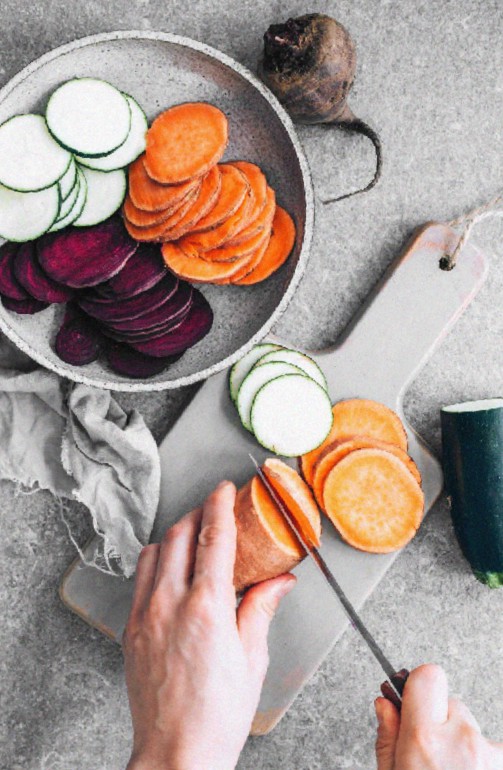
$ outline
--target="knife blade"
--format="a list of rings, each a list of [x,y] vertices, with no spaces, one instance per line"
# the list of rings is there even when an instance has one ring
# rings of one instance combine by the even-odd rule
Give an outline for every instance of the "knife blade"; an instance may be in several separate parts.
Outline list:
[[[400,708],[403,690],[408,674],[406,669],[397,670],[391,663],[361,619],[325,561],[315,544],[305,537],[301,528],[293,515],[269,480],[266,474],[253,455],[249,454],[258,475],[265,487],[269,495],[278,508],[305,552],[314,562],[338,598],[353,625],[360,634],[385,673],[388,681],[381,686],[381,690],[384,696]]]

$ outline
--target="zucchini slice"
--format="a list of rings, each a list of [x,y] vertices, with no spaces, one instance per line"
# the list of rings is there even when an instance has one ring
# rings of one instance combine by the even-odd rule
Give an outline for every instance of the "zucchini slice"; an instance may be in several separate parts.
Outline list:
[[[311,358],[304,354],[294,350],[284,349],[267,353],[256,362],[255,366],[275,361],[279,361],[292,364],[303,371],[309,377],[319,384],[322,388],[327,389],[327,383],[324,375],[320,368]]]
[[[450,498],[451,515],[456,535],[464,555],[468,560],[477,579],[492,588],[503,586],[503,397],[469,402],[444,407],[441,411],[443,462],[446,490]]]
[[[33,240],[44,234],[52,225],[58,216],[60,205],[59,185],[56,184],[48,188],[35,192],[18,192],[0,185],[0,236],[8,240],[16,242],[24,242]]]
[[[79,217],[72,222],[76,226],[89,226],[97,224],[107,219],[118,210],[124,199],[126,191],[126,175],[123,169],[108,172],[103,172],[81,167],[81,171],[86,180],[87,195],[84,207]]]
[[[273,343],[262,343],[255,346],[238,361],[232,366],[229,377],[229,387],[232,400],[236,402],[239,389],[244,379],[256,362],[267,353],[273,351],[281,349],[281,346]]]
[[[0,126],[0,184],[20,192],[29,192],[38,191],[50,187],[63,177],[69,168],[72,158],[70,153],[56,142],[49,132],[45,120],[41,115],[31,114],[25,114],[12,117]]]
[[[289,457],[295,457],[306,453],[318,447],[327,437],[332,426],[333,419],[332,406],[327,393],[317,382],[303,374],[285,374],[268,382],[259,389],[254,399],[251,411],[251,425],[256,438],[261,445],[277,454]]]
[[[61,217],[62,204],[58,218],[50,228],[49,232],[59,231],[72,224],[81,214],[85,204],[87,196],[87,185],[86,180],[82,172],[79,167],[77,170],[78,180],[78,195],[72,208],[65,217]]]
[[[54,91],[47,104],[46,115],[47,124],[51,133],[61,145],[76,154],[95,157],[112,153],[126,141],[131,127],[131,113],[128,101],[118,89],[105,81],[92,78],[78,78],[66,82]]]
[[[304,374],[299,368],[287,363],[279,362],[271,362],[253,368],[247,375],[243,381],[239,389],[236,401],[236,406],[242,423],[245,428],[250,431],[252,430],[251,421],[251,410],[254,399],[259,389],[270,380],[285,374]]]
[[[60,195],[62,200],[65,200],[73,190],[78,180],[77,167],[73,155],[66,173],[59,179]]]
[[[57,221],[66,218],[72,210],[76,203],[79,196],[80,188],[80,181],[81,175],[76,175],[76,182],[69,194],[61,202]],[[61,186],[60,191],[61,193]]]
[[[118,149],[111,153],[102,157],[96,158],[92,158],[81,156],[76,156],[76,159],[80,164],[89,168],[101,171],[111,171],[126,167],[136,159],[145,150],[146,142],[146,133],[148,129],[148,124],[146,116],[144,112],[133,98],[125,94],[123,95],[128,102],[131,112],[131,126],[130,131],[126,140]]]

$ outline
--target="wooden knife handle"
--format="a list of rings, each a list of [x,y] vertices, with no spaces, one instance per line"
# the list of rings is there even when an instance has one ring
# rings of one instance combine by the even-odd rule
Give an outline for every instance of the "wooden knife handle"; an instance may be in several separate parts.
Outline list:
[[[401,708],[401,697],[403,693],[404,687],[410,673],[407,669],[402,669],[395,673],[391,678],[392,687],[389,681],[386,681],[381,684],[381,692],[383,696],[392,703],[400,712]],[[400,696],[399,698],[397,692]]]

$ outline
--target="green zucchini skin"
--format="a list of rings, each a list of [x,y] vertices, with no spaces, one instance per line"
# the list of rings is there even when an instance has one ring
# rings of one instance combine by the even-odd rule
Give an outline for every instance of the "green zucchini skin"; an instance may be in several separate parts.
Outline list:
[[[470,404],[465,405],[466,411],[455,411],[441,410],[443,462],[446,490],[450,498],[450,509],[455,532],[462,551],[469,562],[477,579],[492,588],[503,587],[503,399],[497,399],[502,405],[489,408],[489,404],[496,403],[494,399],[487,401],[488,408],[484,408],[484,402],[473,402],[477,409],[470,410]]]

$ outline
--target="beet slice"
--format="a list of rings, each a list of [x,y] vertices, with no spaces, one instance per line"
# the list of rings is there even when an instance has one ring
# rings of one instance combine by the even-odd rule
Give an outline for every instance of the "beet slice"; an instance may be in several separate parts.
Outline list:
[[[120,271],[139,245],[128,234],[120,218],[113,217],[97,225],[84,228],[72,228],[44,235],[38,242],[38,258],[41,266],[48,276],[57,282],[73,288],[81,288],[94,286],[110,279]]]
[[[73,289],[61,285],[55,282],[47,276],[40,266],[37,259],[36,246],[34,242],[28,242],[22,244],[18,250],[14,260],[13,267],[15,277],[21,285],[31,296],[40,301],[51,303],[63,303],[69,301],[75,293]]]
[[[0,248],[0,293],[4,296],[16,301],[27,300],[31,297],[24,288],[19,283],[14,274],[14,264],[20,245],[16,243],[6,242]]]
[[[157,326],[146,330],[131,332],[119,332],[109,327],[102,326],[102,330],[105,335],[110,338],[117,341],[132,344],[137,341],[144,341],[154,339],[158,337],[163,336],[168,332],[174,331],[183,322],[190,311],[191,302],[187,308],[181,316],[171,320],[161,326]]]
[[[79,300],[80,307],[91,316],[105,323],[109,323],[113,321],[122,321],[134,319],[155,309],[170,299],[178,288],[178,279],[172,273],[167,273],[163,279],[153,287],[145,292],[123,300],[100,298],[95,293],[89,292]]]
[[[147,355],[158,357],[177,354],[182,352],[196,344],[210,331],[213,321],[213,313],[209,304],[205,298],[199,291],[195,291],[192,305],[190,310],[183,322],[173,330],[160,337],[149,340],[131,342],[131,345],[134,349]]]
[[[102,347],[102,336],[97,326],[91,319],[87,317],[74,306],[69,306],[55,340],[54,349],[60,359],[69,364],[76,366],[83,366],[96,360]]]
[[[194,290],[192,286],[185,282],[179,282],[177,290],[168,300],[158,307],[134,319],[127,319],[123,321],[110,321],[107,325],[115,331],[124,332],[146,331],[152,328],[167,325],[172,326],[186,314],[191,306]]]
[[[18,314],[27,315],[33,315],[49,307],[50,303],[43,302],[31,297],[24,299],[18,300],[1,294],[2,299],[2,303],[5,308]]]
[[[142,379],[150,377],[160,373],[181,357],[178,355],[163,357],[153,357],[137,352],[127,345],[116,343],[111,343],[107,350],[107,358],[110,368],[115,372],[126,377]]]
[[[99,288],[99,293],[105,296],[125,298],[134,296],[155,286],[166,274],[167,270],[158,245],[146,243],[141,243],[138,248],[122,269],[113,277]]]

